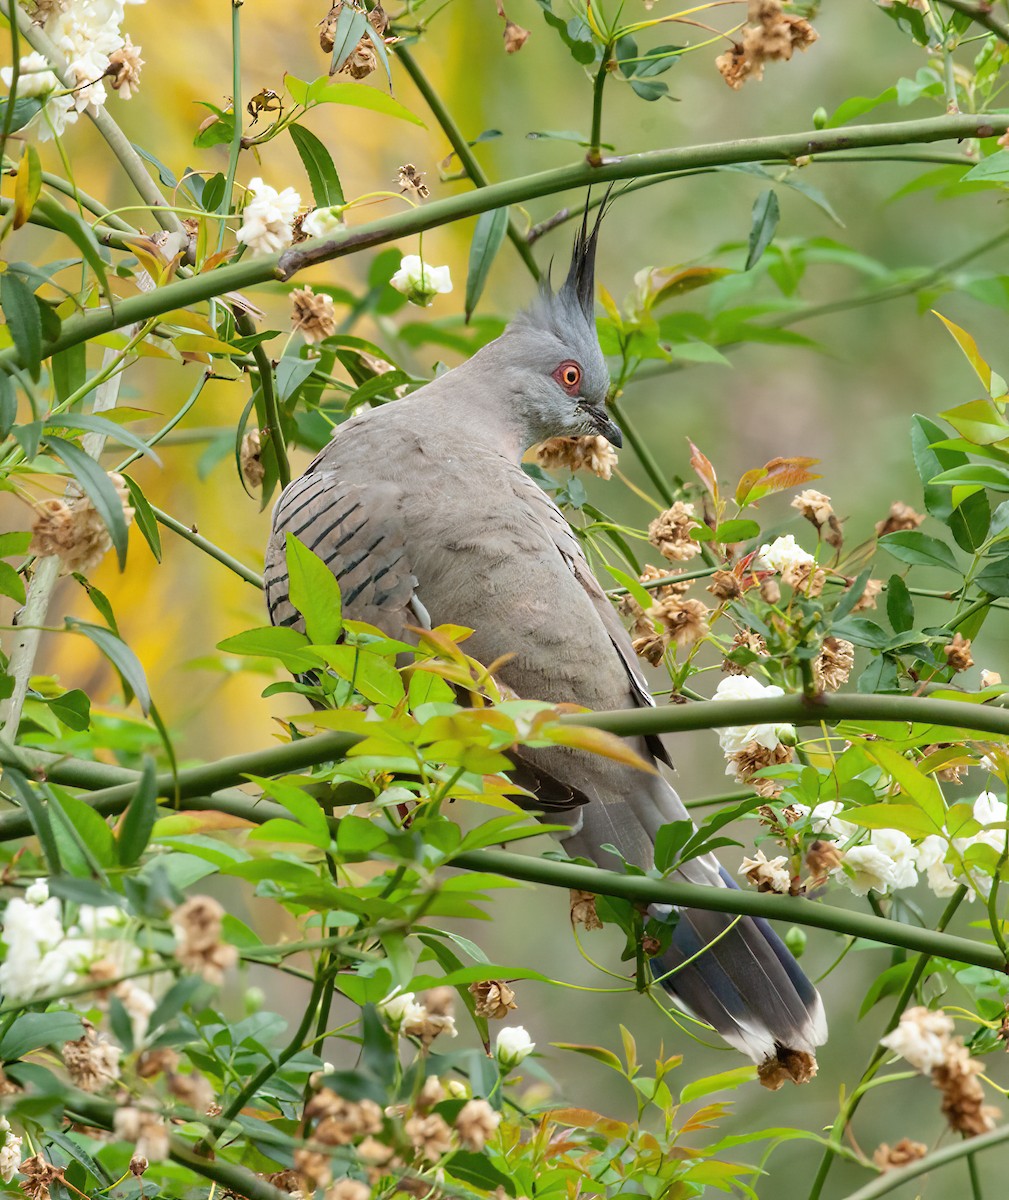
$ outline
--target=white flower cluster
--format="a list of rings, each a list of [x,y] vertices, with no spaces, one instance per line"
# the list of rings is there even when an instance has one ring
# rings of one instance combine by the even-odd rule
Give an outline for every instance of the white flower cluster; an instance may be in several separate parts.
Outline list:
[[[112,906],[99,907],[80,905],[76,924],[65,929],[61,900],[49,896],[47,883],[40,880],[27,888],[24,897],[11,898],[4,911],[0,936],[6,947],[6,956],[0,967],[0,989],[7,1003],[23,1002],[75,985],[87,978],[96,964],[101,964],[100,974],[110,978],[132,972],[142,965],[144,954],[124,932],[129,918],[123,910]],[[116,990],[132,1020],[136,1042],[141,1042],[146,1033],[148,1020],[156,1002],[150,993],[132,981],[123,981]]]
[[[248,188],[249,198],[243,211],[243,224],[237,234],[238,241],[248,246],[256,256],[279,253],[293,242],[293,224],[301,204],[300,194],[289,186],[280,192],[265,183],[259,176],[251,180]]]
[[[139,71],[139,48],[131,45],[120,29],[126,3],[142,3],[146,0],[58,0],[47,5],[43,30],[66,58],[67,71],[73,82],[72,91],[65,90],[41,54],[31,53],[20,60],[17,96],[49,96],[48,101],[32,123],[39,122],[39,140],[45,141],[62,135],[66,126],[76,122],[80,113],[86,110],[96,113],[107,101],[107,92],[103,80],[110,71],[110,59],[121,52],[135,66],[131,77],[135,81]],[[0,68],[0,77],[8,88],[12,86],[13,68]],[[125,99],[130,97],[129,85],[123,88]]]
[[[954,1031],[954,1022],[946,1013],[917,1006],[908,1009],[903,1013],[897,1026],[891,1032],[880,1039],[881,1044],[893,1051],[922,1073],[927,1074],[944,1062],[947,1045]]]
[[[972,845],[988,845],[999,853],[1005,848],[1006,828],[992,828],[1007,821],[1007,804],[988,792],[982,792],[974,802],[973,817],[983,828],[973,836],[949,840],[939,835],[931,835],[916,843],[905,833],[891,829],[874,829],[865,843],[844,848],[844,861],[831,874],[856,895],[864,897],[870,890],[882,894],[916,886],[921,872],[932,892],[939,898],[950,897],[962,883],[986,896],[992,883],[987,875],[977,872],[954,874],[946,860],[951,846],[955,860],[961,860]],[[790,807],[800,815],[809,817],[811,830],[818,836],[846,843],[856,835],[858,827],[837,817],[844,807],[838,802],[824,802],[811,809],[797,802]]]
[[[722,750],[726,756],[741,752],[754,742],[765,749],[773,750],[780,744],[795,745],[795,728],[790,725],[759,724],[748,726],[730,726],[717,731]],[[714,694],[714,700],[739,700],[776,697],[785,695],[784,690],[777,686],[763,684],[758,680],[746,675],[730,675],[720,681]],[[734,769],[731,763],[725,774],[733,774]]]

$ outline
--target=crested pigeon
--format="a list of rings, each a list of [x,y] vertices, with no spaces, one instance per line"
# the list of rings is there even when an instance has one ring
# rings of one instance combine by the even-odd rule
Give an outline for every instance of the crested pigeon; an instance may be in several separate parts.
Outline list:
[[[519,465],[528,448],[547,439],[601,434],[619,448],[622,436],[605,409],[610,380],[594,323],[594,264],[599,221],[590,232],[584,219],[565,282],[556,293],[546,284],[532,304],[471,358],[405,398],[357,414],[337,427],[330,442],[277,502],[266,558],[265,583],[270,619],[277,625],[301,627],[301,618],[290,602],[284,535],[292,533],[327,564],[339,581],[346,614],[410,642],[412,629],[449,623],[473,629],[466,651],[482,663],[499,661],[498,678],[522,698],[573,703],[600,710],[653,704],[628,635],[589,566],[578,540],[556,504]],[[670,949],[652,963],[676,1001],[757,1063],[766,1086],[777,1087],[787,1076],[800,1083],[815,1073],[815,1047],[827,1039],[821,999],[779,937],[762,919],[739,919],[706,910],[678,911]],[[599,755],[559,747],[514,753],[516,783],[536,796],[535,810],[570,826],[564,847],[603,866],[619,866],[602,846],[612,843],[627,861],[650,869],[656,832],[667,822],[687,820],[687,811],[667,780]],[[710,853],[681,864],[675,874],[688,882],[717,887],[736,886]],[[629,745],[648,762],[669,762],[658,737],[635,737]],[[653,905],[655,915],[675,917]]]

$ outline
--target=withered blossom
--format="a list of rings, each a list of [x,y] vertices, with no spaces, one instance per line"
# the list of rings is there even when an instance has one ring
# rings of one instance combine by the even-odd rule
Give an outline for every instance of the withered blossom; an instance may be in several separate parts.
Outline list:
[[[122,1052],[120,1048],[106,1039],[90,1021],[85,1020],[82,1038],[64,1043],[61,1054],[65,1066],[74,1085],[87,1093],[96,1093],[120,1078],[119,1062]]]
[[[813,662],[814,679],[819,689],[833,691],[837,690],[849,679],[854,662],[854,645],[849,641],[829,635],[824,639],[820,653]]]
[[[818,34],[806,18],[783,14],[780,0],[751,0],[748,13],[748,23],[742,34],[742,40],[733,43],[731,49],[716,58],[716,66],[728,85],[735,90],[739,89],[748,78],[759,82],[763,77],[764,63],[768,61],[789,61],[796,50],[804,51],[818,39]]]
[[[40,557],[56,555],[61,559],[62,569],[69,573],[86,572],[96,567],[112,546],[112,540],[105,523],[90,499],[74,482],[67,489],[65,498],[49,498],[39,503],[36,509],[29,552]],[[129,504],[129,492],[123,476],[110,472],[108,476],[122,505],[125,524],[130,525],[135,511]]]
[[[396,181],[402,193],[411,193],[422,199],[427,198],[430,194],[429,188],[424,184],[422,174],[413,163],[405,163],[398,168]]]
[[[683,599],[677,596],[660,599],[647,612],[649,616],[659,620],[679,647],[689,647],[708,635],[710,631],[707,620],[712,611],[699,600],[693,599]]]
[[[524,28],[513,21],[507,20],[503,35],[506,53],[513,54],[521,50],[530,35],[530,31]]]
[[[219,902],[208,896],[193,896],[171,914],[171,923],[177,944],[175,954],[184,969],[200,974],[206,981],[218,985],[223,982],[224,971],[236,963],[238,955],[236,947],[221,940],[222,922],[224,911]]]
[[[139,87],[141,69],[145,62],[140,56],[141,47],[133,45],[127,33],[122,47],[112,52],[109,57],[109,64],[106,74],[111,77],[110,81],[113,89],[118,91],[122,99],[129,100]]]
[[[951,1129],[967,1138],[994,1130],[999,1114],[999,1109],[985,1104],[985,1093],[977,1076],[983,1072],[983,1064],[972,1056],[960,1038],[953,1038],[947,1044],[942,1062],[932,1069],[933,1084],[942,1094],[941,1110]]]
[[[248,485],[252,488],[260,487],[265,476],[265,470],[261,456],[262,449],[261,432],[257,429],[244,434],[240,450],[240,466],[243,477]]]
[[[775,1056],[771,1056],[758,1066],[758,1080],[763,1087],[773,1091],[779,1090],[785,1082],[790,1080],[796,1084],[802,1084],[808,1082],[817,1074],[818,1066],[815,1056],[811,1053],[797,1050],[779,1049]]]
[[[468,1101],[460,1111],[455,1121],[456,1130],[464,1147],[475,1152],[482,1152],[487,1142],[493,1135],[501,1121],[501,1114],[493,1109],[485,1099],[475,1098]]]
[[[872,1159],[873,1163],[883,1172],[904,1166],[925,1157],[927,1153],[927,1145],[904,1137],[892,1147],[888,1143],[883,1143],[873,1152]]]
[[[877,606],[877,598],[882,593],[883,584],[881,580],[871,578],[867,580],[862,594],[853,606],[852,612],[875,610]]]
[[[604,480],[609,480],[618,460],[617,452],[605,437],[588,435],[574,438],[560,437],[552,438],[538,445],[535,450],[535,461],[546,469],[566,467],[573,471],[585,468]]]
[[[303,1181],[298,1189],[300,1194],[314,1195],[316,1188],[328,1186],[332,1178],[331,1160],[328,1154],[306,1147],[300,1147],[294,1150],[293,1159],[294,1168]]]
[[[436,1113],[425,1116],[414,1115],[404,1123],[404,1131],[421,1157],[430,1162],[436,1162],[452,1149],[452,1131],[443,1118]]]
[[[942,648],[942,652],[947,661],[947,665],[955,672],[961,672],[969,669],[975,664],[970,652],[971,646],[971,639],[965,639],[958,631],[951,642]]]
[[[163,1119],[157,1113],[134,1107],[126,1106],[116,1108],[113,1119],[113,1126],[115,1134],[119,1139],[135,1142],[135,1155],[157,1162],[162,1161],[169,1156],[169,1142],[168,1131]]]
[[[337,326],[335,307],[332,297],[325,293],[315,294],[310,286],[291,291],[292,313],[292,328],[301,333],[306,343],[316,344],[335,333]]]
[[[740,649],[746,650],[760,657],[766,657],[767,653],[766,643],[761,635],[749,630],[741,630],[734,636],[730,652]],[[723,660],[721,667],[723,673],[733,675],[748,675],[748,665],[735,662],[732,658],[727,656]]]
[[[894,501],[891,505],[888,515],[885,519],[877,523],[875,527],[877,538],[893,532],[912,530],[916,529],[923,523],[924,515],[917,512],[910,506],[901,501]]]
[[[648,530],[648,540],[666,558],[672,561],[689,561],[701,552],[700,543],[691,538],[691,531],[701,524],[694,518],[694,504],[678,501],[668,509],[660,513],[650,524]]]
[[[791,885],[791,875],[788,865],[789,859],[782,855],[768,861],[763,851],[758,849],[752,858],[744,857],[737,873],[743,876],[761,892],[771,892],[788,895]]]
[[[841,866],[844,857],[843,852],[835,843],[830,841],[816,840],[809,845],[805,858],[805,864],[810,873],[812,885],[818,885],[824,882],[829,874]]]
[[[501,1020],[507,1018],[509,1012],[517,1008],[514,991],[504,980],[486,980],[471,984],[468,990],[474,999],[476,1015],[484,1018]]]
[[[368,1200],[371,1195],[371,1188],[363,1182],[349,1177],[344,1177],[333,1182],[326,1192],[323,1200]]]
[[[680,580],[670,576],[670,571],[647,563],[639,576],[639,582],[646,585],[653,583],[653,581],[661,579],[665,581],[662,585],[648,589],[653,596],[662,599],[676,595],[680,595],[689,589],[691,580]]]
[[[766,777],[752,778],[756,772],[770,766],[781,765],[792,761],[794,754],[793,748],[779,743],[770,749],[753,740],[743,749],[727,755],[727,773],[731,773],[737,781],[753,788],[757,795],[766,798],[774,798],[781,793],[783,785],[780,780]]]
[[[982,669],[980,673],[980,687],[983,689],[994,686],[1002,684],[1002,677],[998,672],[990,671],[986,669]]]
[[[720,601],[727,601],[739,598],[743,593],[743,587],[741,579],[731,570],[718,569],[714,572],[706,589],[711,594]]]
[[[570,919],[573,926],[582,926],[588,931],[604,928],[598,916],[596,908],[596,898],[593,893],[579,889],[570,889]]]
[[[843,539],[840,523],[831,505],[830,497],[814,489],[806,489],[793,498],[791,506],[799,511],[817,530],[821,537],[830,545],[837,549],[841,547]]]

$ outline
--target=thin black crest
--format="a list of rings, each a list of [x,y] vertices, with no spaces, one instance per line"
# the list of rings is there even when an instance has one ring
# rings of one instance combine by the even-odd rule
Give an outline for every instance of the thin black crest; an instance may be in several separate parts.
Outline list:
[[[594,308],[594,276],[596,252],[600,226],[608,208],[613,185],[607,189],[590,232],[588,223],[590,208],[591,188],[587,196],[580,229],[575,239],[569,271],[561,290],[576,298],[587,320],[592,320]]]

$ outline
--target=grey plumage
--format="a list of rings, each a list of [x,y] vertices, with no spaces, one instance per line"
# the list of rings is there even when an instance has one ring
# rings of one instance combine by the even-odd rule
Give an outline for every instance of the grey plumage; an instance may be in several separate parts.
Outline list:
[[[410,641],[409,627],[454,623],[474,629],[465,650],[484,664],[511,655],[497,673],[521,697],[610,709],[652,704],[627,633],[588,566],[578,540],[554,503],[518,466],[526,449],[547,438],[601,433],[619,445],[620,434],[604,407],[609,383],[593,320],[593,267],[598,224],[590,235],[583,224],[566,281],[556,294],[545,287],[533,305],[471,359],[404,399],[358,414],[342,424],[302,477],[286,488],[275,510],[264,575],[271,621],[296,626],[300,619],[289,600],[284,534],[292,533],[324,560],[339,580],[347,614]],[[681,914],[671,947],[656,974],[699,956],[670,978],[667,987],[682,1003],[757,1062],[808,1055],[827,1037],[820,999],[780,941],[765,924],[745,918],[725,935],[730,917],[692,910]],[[537,794],[539,808],[572,826],[564,845],[571,851],[612,867],[600,846],[612,842],[628,860],[650,868],[655,835],[662,824],[688,816],[668,781],[602,757],[560,747],[523,752],[516,763],[516,780]],[[683,879],[712,886],[734,886],[711,855],[684,863],[678,872]],[[666,759],[659,739],[635,738],[629,744],[647,760]],[[576,388],[569,387],[575,366],[580,377]]]

